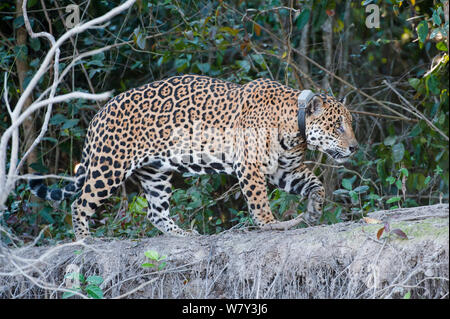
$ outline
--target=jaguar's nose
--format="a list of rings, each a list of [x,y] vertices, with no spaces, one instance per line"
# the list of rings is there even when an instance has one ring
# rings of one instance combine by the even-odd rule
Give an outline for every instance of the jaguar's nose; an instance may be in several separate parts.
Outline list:
[[[349,146],[349,151],[352,153],[356,152],[359,148],[358,144],[354,144],[354,145]]]

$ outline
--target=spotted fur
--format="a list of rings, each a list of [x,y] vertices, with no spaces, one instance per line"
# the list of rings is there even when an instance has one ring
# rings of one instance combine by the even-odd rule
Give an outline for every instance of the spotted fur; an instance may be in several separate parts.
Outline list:
[[[267,193],[267,181],[288,192],[308,198],[308,211],[305,215],[310,222],[315,222],[320,215],[324,198],[324,191],[321,181],[302,163],[307,146],[327,153],[338,161],[343,161],[356,151],[357,143],[351,127],[351,116],[348,110],[333,97],[325,95],[315,96],[306,108],[306,140],[300,136],[297,119],[299,91],[266,79],[260,79],[241,85],[203,76],[185,75],[154,82],[120,94],[108,102],[93,118],[88,129],[80,166],[76,173],[75,181],[62,189],[51,190],[38,181],[30,185],[35,194],[48,200],[60,200],[80,191],[80,195],[72,204],[73,227],[77,238],[89,236],[88,219],[103,202],[114,193],[125,180],[133,175],[140,181],[149,204],[148,217],[152,224],[166,234],[184,236],[190,233],[179,228],[169,216],[169,202],[172,190],[170,179],[174,171],[198,174],[222,173],[235,175],[248,204],[249,212],[257,225],[262,226],[276,221],[270,209]]]

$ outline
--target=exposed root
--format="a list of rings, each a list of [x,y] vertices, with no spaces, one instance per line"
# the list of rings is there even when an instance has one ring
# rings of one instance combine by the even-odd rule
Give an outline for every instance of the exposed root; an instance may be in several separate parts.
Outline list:
[[[407,241],[393,235],[377,239],[376,234],[382,224],[366,224],[360,221],[282,231],[259,231],[237,230],[211,236],[196,236],[181,238],[166,236],[143,239],[139,241],[93,238],[89,240],[37,248],[34,243],[24,246],[17,242],[16,247],[0,244],[0,298],[61,298],[64,292],[70,291],[66,274],[76,269],[86,278],[94,275],[103,277],[103,282],[100,286],[105,298],[402,298],[408,294],[412,298],[449,298],[449,222],[448,204],[395,210],[373,213],[369,217],[384,221],[388,220],[392,228],[400,228],[409,236]],[[148,250],[155,250],[162,256],[167,256],[164,267],[143,268],[142,264],[150,260],[143,254]],[[89,298],[87,291],[81,290],[73,298]],[[283,230],[300,221],[296,219],[283,224]]]
[[[293,219],[286,221],[273,223],[262,226],[260,229],[265,231],[268,230],[287,230],[296,226],[302,222],[304,220],[301,215]]]

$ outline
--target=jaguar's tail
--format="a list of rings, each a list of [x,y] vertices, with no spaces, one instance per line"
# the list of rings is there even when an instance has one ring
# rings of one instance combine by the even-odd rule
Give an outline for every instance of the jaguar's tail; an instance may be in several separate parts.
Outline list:
[[[90,151],[89,143],[85,143],[81,157],[81,162],[75,174],[75,180],[66,184],[63,188],[50,188],[44,183],[44,179],[31,179],[29,182],[31,192],[38,197],[48,200],[53,201],[59,201],[70,197],[74,195],[80,191],[83,186],[86,179],[87,172],[89,163],[89,159],[88,159]],[[89,138],[89,132],[87,135]]]
[[[75,181],[67,183],[63,188],[50,188],[46,186],[43,179],[31,179],[29,182],[30,189],[33,194],[43,199],[53,201],[60,201],[70,197],[77,193],[81,188],[84,184],[86,175],[86,168],[81,164],[78,168],[75,177]]]
[[[28,184],[30,185],[30,189],[33,194],[40,198],[52,201],[59,201],[70,197],[74,195],[80,191],[84,184],[86,177],[89,165],[90,148],[88,140],[91,138],[89,130],[86,135],[86,141],[83,147],[83,150],[81,154],[81,162],[77,169],[75,173],[75,180],[66,184],[63,188],[52,187],[52,188],[47,187],[44,182],[44,179],[41,178],[37,179],[31,179]]]

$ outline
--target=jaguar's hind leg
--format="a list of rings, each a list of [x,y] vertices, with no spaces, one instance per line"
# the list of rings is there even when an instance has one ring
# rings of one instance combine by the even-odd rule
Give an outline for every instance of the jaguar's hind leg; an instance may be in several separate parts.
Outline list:
[[[147,217],[153,225],[165,234],[184,237],[195,233],[197,232],[190,232],[182,230],[169,216],[170,210],[170,197],[172,193],[171,184],[170,180],[172,175],[172,172],[160,172],[147,168],[143,168],[135,172],[136,175],[139,179],[144,190],[146,198],[148,202],[148,210]]]
[[[72,205],[72,219],[74,232],[77,240],[87,237],[90,235],[89,231],[88,220],[95,212],[96,209],[108,199],[111,195],[115,193],[118,187],[122,184],[125,179],[125,169],[120,168],[105,170],[91,166],[88,171],[80,196]]]
[[[79,240],[90,236],[88,221],[90,216],[92,216],[95,212],[95,207],[94,209],[89,205],[83,206],[83,203],[87,203],[83,199],[79,198],[79,199],[73,202],[71,206],[72,212],[72,224],[76,239]]]

